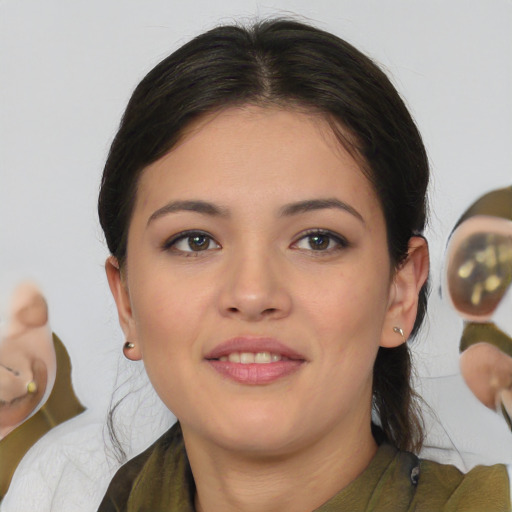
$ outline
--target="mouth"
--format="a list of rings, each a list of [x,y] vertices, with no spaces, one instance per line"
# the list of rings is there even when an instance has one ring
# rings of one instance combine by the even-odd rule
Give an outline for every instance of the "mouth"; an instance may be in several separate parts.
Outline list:
[[[218,346],[206,355],[205,359],[213,369],[223,377],[242,384],[255,385],[268,384],[286,377],[298,371],[306,362],[305,357],[275,339],[264,338],[241,337],[232,339]]]
[[[226,356],[222,356],[217,360],[222,361],[228,361],[232,363],[249,364],[267,364],[282,361],[291,360],[277,353],[265,352],[259,352],[255,353],[249,352],[232,352]]]

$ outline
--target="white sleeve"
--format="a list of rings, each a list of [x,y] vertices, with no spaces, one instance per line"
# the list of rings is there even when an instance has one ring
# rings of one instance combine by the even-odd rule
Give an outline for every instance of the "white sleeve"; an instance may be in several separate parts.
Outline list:
[[[117,468],[106,455],[103,437],[103,425],[99,423],[82,425],[74,419],[53,429],[42,439],[32,447],[17,468],[7,493],[1,505],[1,512],[26,512],[31,509],[40,512],[91,512],[96,511]]]

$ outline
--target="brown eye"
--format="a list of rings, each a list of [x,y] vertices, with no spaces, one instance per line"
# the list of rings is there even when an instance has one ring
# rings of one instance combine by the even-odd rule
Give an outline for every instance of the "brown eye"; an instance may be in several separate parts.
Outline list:
[[[323,234],[316,234],[308,236],[308,243],[311,249],[316,251],[319,250],[324,250],[329,248],[331,242],[331,238],[327,235]]]
[[[210,244],[211,239],[204,235],[194,235],[196,236],[191,236],[187,239],[190,250],[195,251],[202,251],[208,249]]]
[[[317,230],[312,230],[302,235],[292,246],[297,249],[318,252],[329,252],[346,248],[350,245],[343,237],[329,231]]]
[[[164,250],[168,250],[179,253],[188,253],[188,254],[201,252],[214,249],[220,249],[220,245],[209,235],[206,233],[194,231],[189,231],[178,234],[165,243],[163,247]]]

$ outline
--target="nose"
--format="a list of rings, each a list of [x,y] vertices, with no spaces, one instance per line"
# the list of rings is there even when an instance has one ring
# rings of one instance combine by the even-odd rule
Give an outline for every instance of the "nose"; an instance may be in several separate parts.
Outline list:
[[[279,263],[277,258],[273,258],[261,252],[245,251],[241,254],[235,255],[226,262],[226,268],[222,275],[223,283],[219,304],[222,316],[235,317],[245,321],[260,321],[266,319],[278,319],[286,317],[290,313],[292,306],[292,300],[286,280],[286,270]]]

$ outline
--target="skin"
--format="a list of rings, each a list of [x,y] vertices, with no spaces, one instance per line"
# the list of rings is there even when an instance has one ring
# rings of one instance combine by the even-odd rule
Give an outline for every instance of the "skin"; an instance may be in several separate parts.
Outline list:
[[[24,283],[17,288],[12,298],[10,310],[10,319],[5,331],[0,339],[0,437],[5,437],[34,412],[39,407],[47,389],[51,389],[55,380],[56,368],[56,360],[51,331],[48,324],[48,310],[46,302],[38,289],[30,283]],[[31,393],[27,388],[27,384],[32,382],[33,388]]]
[[[485,405],[490,409],[497,410],[501,407],[502,400],[507,410],[512,410],[512,396],[511,392],[512,384],[512,358],[494,346],[488,343],[482,342],[471,346],[464,351],[460,357],[460,361],[461,371],[466,383],[476,397]]]
[[[36,408],[39,404],[46,390],[47,382],[47,368],[41,359],[34,359],[31,364],[30,371],[32,375],[32,381],[36,386],[36,391],[32,393],[27,392],[26,382],[20,389],[20,379],[4,369],[0,367],[0,388],[8,397],[0,399],[0,438],[7,436],[17,426],[23,422]]]
[[[397,273],[389,260],[385,224],[379,201],[356,161],[339,144],[322,118],[292,111],[246,106],[203,118],[189,129],[177,148],[146,169],[141,177],[129,231],[126,267],[120,271],[114,257],[107,261],[106,270],[126,338],[136,346],[126,354],[133,359],[142,358],[153,386],[169,409],[179,418],[197,488],[196,505],[199,511],[313,510],[362,473],[377,448],[370,431],[372,368],[379,346],[397,346],[405,340],[392,327],[400,324],[407,338],[415,320],[418,294],[428,272],[427,246],[421,238],[411,238],[410,256]],[[204,356],[224,341],[237,336],[272,337],[303,355],[303,363],[297,371],[268,385],[251,385],[235,382],[214,371]],[[166,242],[185,230],[199,230],[212,236],[207,250],[192,252],[185,237],[173,245]],[[164,213],[169,202],[199,200],[211,203],[224,213],[220,215],[181,210]],[[349,208],[329,207],[283,215],[285,206],[315,199],[337,199]],[[326,249],[312,250],[309,230],[328,230]]]

